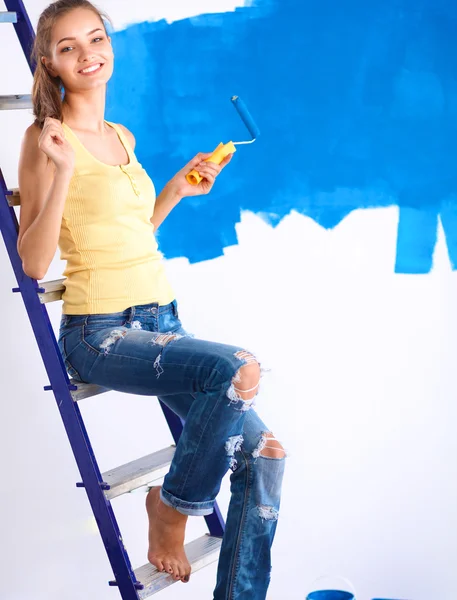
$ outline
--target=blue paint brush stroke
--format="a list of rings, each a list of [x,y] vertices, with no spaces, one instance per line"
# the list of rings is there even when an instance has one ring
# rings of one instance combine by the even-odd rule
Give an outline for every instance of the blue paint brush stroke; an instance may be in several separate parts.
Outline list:
[[[439,216],[444,227],[452,267],[457,269],[457,2],[449,0],[386,0],[374,4],[365,0],[271,0],[223,14],[205,15],[168,24],[164,21],[135,24],[113,35],[116,68],[108,90],[108,118],[122,122],[137,135],[137,155],[159,188],[197,152],[213,150],[219,142],[250,137],[228,99],[235,93],[244,99],[263,135],[251,146],[241,147],[209,196],[184,199],[159,229],[161,249],[168,258],[186,256],[192,263],[222,255],[225,246],[237,243],[234,225],[240,220],[240,210],[251,210],[275,225],[292,210],[311,217],[324,228],[333,228],[354,209],[400,205],[396,272],[425,274],[431,270]]]

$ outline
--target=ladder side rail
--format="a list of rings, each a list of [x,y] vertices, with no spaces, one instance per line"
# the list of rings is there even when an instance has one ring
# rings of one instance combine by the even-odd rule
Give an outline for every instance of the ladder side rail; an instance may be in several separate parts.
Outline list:
[[[35,38],[35,33],[24,5],[23,0],[4,0],[7,11],[16,12],[17,16],[17,22],[13,24],[24,54],[30,69],[33,75],[36,64],[32,59],[30,55]]]
[[[17,250],[17,235],[19,227],[14,209],[7,204],[7,187],[0,168],[0,228],[19,287],[15,290],[20,291],[24,302],[51,385],[44,387],[53,391],[88,498],[98,525],[107,554],[124,600],[137,600],[138,596],[135,588],[140,586],[135,577],[111,505],[102,488],[103,480],[88,437],[77,403],[73,401],[70,391],[71,386],[46,308],[40,301],[37,292],[37,281],[28,277],[22,269],[22,262]]]

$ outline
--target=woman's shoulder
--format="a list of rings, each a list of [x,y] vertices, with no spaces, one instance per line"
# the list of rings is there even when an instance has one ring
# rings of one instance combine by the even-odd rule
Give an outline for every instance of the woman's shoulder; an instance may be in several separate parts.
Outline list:
[[[28,145],[34,146],[34,147],[38,145],[38,140],[40,136],[42,129],[34,122],[28,126],[23,135],[23,144]]]
[[[23,135],[20,154],[19,165],[26,164],[27,169],[34,168],[40,169],[41,167],[50,165],[54,168],[54,163],[48,159],[45,153],[39,148],[39,140],[42,130],[35,122],[28,126]]]
[[[118,126],[123,133],[127,139],[129,143],[133,150],[135,148],[136,142],[135,138],[133,134],[128,128],[123,125],[119,123],[112,123]]]

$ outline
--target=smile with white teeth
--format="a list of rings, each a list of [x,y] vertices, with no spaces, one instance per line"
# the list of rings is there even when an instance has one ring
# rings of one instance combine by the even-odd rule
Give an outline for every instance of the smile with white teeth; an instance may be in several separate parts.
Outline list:
[[[89,73],[97,70],[102,67],[102,63],[99,63],[97,64],[87,68],[80,71],[82,73]]]

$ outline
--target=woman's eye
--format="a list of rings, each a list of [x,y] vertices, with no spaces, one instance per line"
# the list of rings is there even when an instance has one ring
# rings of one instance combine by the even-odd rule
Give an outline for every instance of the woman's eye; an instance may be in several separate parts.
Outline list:
[[[66,47],[62,49],[61,52],[67,52],[65,51],[70,50],[73,48],[71,47]],[[98,40],[102,41],[103,39],[103,37],[96,37],[95,39],[94,37],[92,41],[96,41]]]

